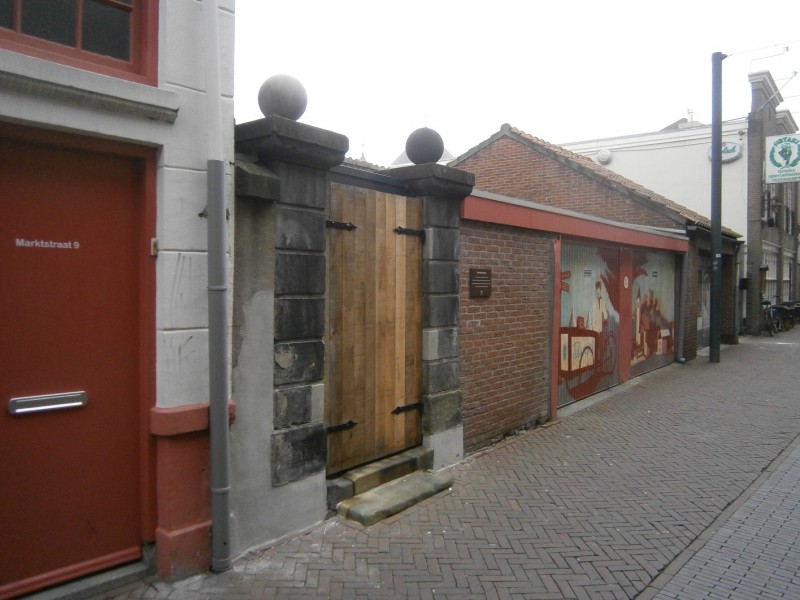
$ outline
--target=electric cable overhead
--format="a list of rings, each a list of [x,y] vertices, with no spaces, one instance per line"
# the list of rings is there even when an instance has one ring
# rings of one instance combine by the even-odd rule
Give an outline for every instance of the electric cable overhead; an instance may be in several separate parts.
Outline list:
[[[791,41],[755,48],[736,51],[727,53],[726,57],[733,57],[735,56],[779,48],[783,48],[784,51],[772,56],[778,56],[786,53],[792,44],[800,43],[800,39],[796,39]],[[769,56],[761,58],[771,58]]]

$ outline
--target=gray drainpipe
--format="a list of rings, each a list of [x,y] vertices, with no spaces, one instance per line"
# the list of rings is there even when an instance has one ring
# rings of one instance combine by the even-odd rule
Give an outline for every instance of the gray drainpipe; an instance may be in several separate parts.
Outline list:
[[[212,519],[211,532],[211,568],[220,573],[231,568],[230,529],[229,437],[227,335],[227,272],[226,265],[227,235],[225,195],[225,168],[221,130],[219,46],[217,17],[218,11],[216,0],[203,0],[203,24],[205,41],[206,95],[208,138],[207,189],[208,315],[209,323],[208,345],[209,357],[209,423],[211,471],[210,478]]]
[[[209,337],[209,389],[210,411],[209,418],[211,465],[212,537],[212,570],[223,571],[231,569],[229,501],[230,492],[229,473],[229,428],[227,342],[226,328],[227,314],[226,256],[225,166],[222,161],[209,160],[207,164],[208,173],[208,285]]]

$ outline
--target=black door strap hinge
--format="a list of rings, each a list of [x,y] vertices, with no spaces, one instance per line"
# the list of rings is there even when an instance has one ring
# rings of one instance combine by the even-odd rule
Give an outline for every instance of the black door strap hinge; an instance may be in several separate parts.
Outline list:
[[[390,412],[395,415],[415,410],[419,410],[421,413],[423,409],[423,402],[418,402],[416,403],[410,404],[402,406],[398,406]]]
[[[357,423],[351,420],[347,422],[326,427],[326,433],[332,433],[340,431],[347,430],[351,429],[357,425]]]
[[[424,230],[420,229],[412,229],[399,226],[394,229],[394,231],[399,234],[415,236],[420,238],[424,243],[426,235]]]
[[[325,224],[327,228],[342,229],[350,231],[356,229],[358,225],[356,225],[351,222],[341,222],[333,220],[326,220]]]

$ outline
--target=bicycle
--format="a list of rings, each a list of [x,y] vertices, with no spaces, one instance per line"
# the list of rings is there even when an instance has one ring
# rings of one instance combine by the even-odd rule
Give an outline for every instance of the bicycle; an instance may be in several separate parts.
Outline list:
[[[770,307],[774,310],[779,321],[779,331],[787,331],[793,328],[795,324],[795,318],[794,303],[790,302],[778,301]]]
[[[778,333],[778,321],[775,315],[772,307],[770,301],[765,300],[761,302],[763,306],[762,313],[762,320],[763,328],[767,330],[771,338],[776,333]]]

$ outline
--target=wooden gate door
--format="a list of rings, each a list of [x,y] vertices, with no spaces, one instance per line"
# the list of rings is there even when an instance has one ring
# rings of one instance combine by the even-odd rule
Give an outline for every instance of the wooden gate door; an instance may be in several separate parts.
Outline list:
[[[139,206],[142,176],[135,160],[0,140],[0,236],[2,252],[0,284],[0,400],[4,404],[0,413],[0,527],[4,539],[0,547],[0,598],[10,597],[139,558],[141,541],[141,508],[139,378]]]
[[[422,318],[422,237],[413,233],[421,230],[421,200],[336,184],[332,184],[328,227],[328,336],[326,340],[326,391],[325,418],[328,429],[328,474],[335,473],[421,444]]]

